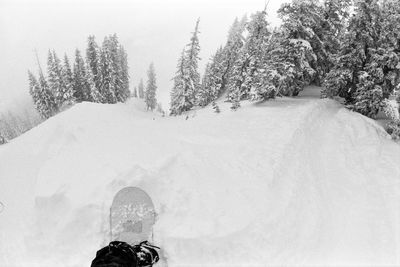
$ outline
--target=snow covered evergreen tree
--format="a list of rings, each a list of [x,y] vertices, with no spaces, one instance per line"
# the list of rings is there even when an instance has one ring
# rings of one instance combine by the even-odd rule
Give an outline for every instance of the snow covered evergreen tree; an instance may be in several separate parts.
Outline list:
[[[138,85],[138,94],[139,98],[143,99],[144,97],[144,86],[143,79],[140,79],[140,81]]]
[[[138,98],[138,92],[137,87],[134,87],[133,93],[133,97],[136,98]]]
[[[105,37],[102,46],[100,53],[100,60],[99,65],[100,75],[99,75],[101,79],[99,92],[101,96],[100,103],[110,103],[112,104],[117,102],[116,91],[117,86],[120,86],[120,82],[116,79],[118,70],[115,69],[115,64],[116,52],[114,49],[115,44],[115,40],[109,37]]]
[[[211,62],[207,64],[207,65],[202,81],[201,87],[197,94],[197,100],[199,106],[205,106],[218,98],[222,92],[223,88],[223,82],[224,76],[228,69],[223,65],[224,57],[224,50],[221,46],[217,51],[215,55],[211,58]]]
[[[334,68],[328,75],[325,84],[325,89],[322,94],[327,97],[339,96],[345,98],[348,107],[369,117],[374,117],[383,106],[383,100],[389,97],[399,82],[399,73],[400,67],[399,60],[400,56],[399,52],[398,31],[393,28],[400,22],[398,16],[394,15],[393,11],[396,10],[397,2],[391,1],[381,3],[377,0],[358,0],[356,3],[353,17],[349,20],[349,27],[340,50],[341,50]]]
[[[243,16],[243,17],[240,21],[236,18],[233,23],[229,31],[228,36],[227,42],[224,48],[218,51],[213,59],[214,66],[213,70],[217,66],[216,71],[213,75],[216,80],[220,80],[220,87],[221,88],[217,89],[219,95],[223,93],[227,89],[230,78],[232,74],[234,64],[238,58],[245,41],[243,34],[246,28],[247,20],[247,16]]]
[[[58,110],[62,108],[64,104],[70,104],[73,96],[72,87],[68,87],[65,76],[66,74],[64,68],[61,64],[60,60],[57,56],[54,50],[49,52],[48,59],[48,78],[49,76],[48,82],[50,89],[54,96],[55,103]]]
[[[200,88],[199,89],[197,92],[196,97],[196,103],[198,106],[203,107],[209,104],[212,98],[211,97],[210,91],[209,88],[210,84],[209,83],[210,70],[210,66],[209,62],[206,66],[204,75],[203,76]]]
[[[252,98],[258,94],[258,90],[263,86],[263,81],[262,76],[265,69],[264,60],[265,53],[264,48],[270,37],[269,25],[266,19],[266,11],[261,11],[254,14],[247,26],[248,35],[247,35],[245,43],[241,50],[233,67],[229,87],[228,100],[233,103],[232,108],[236,109],[240,100]]]
[[[147,110],[149,110],[153,111],[156,107],[157,103],[156,96],[156,91],[157,87],[156,82],[156,76],[155,72],[154,65],[152,62],[147,72],[148,79],[147,82],[145,94],[145,101],[147,108]]]
[[[75,101],[75,99],[73,95],[74,94],[73,87],[73,75],[70,63],[69,64],[69,60],[66,54],[64,56],[64,65],[62,69],[62,74],[66,88],[65,95],[66,93],[66,98],[64,101],[64,105],[72,105]]]
[[[178,62],[177,69],[174,79],[174,84],[171,93],[171,100],[170,115],[179,115],[183,112],[187,111],[191,109],[193,105],[192,100],[192,96],[187,90],[186,82],[187,84],[187,76],[185,72],[185,50],[183,50],[180,57]]]
[[[91,92],[93,101],[97,102],[101,102],[102,101],[100,92],[101,84],[100,61],[100,50],[98,45],[95,40],[95,36],[89,36],[88,39],[88,43],[86,51],[86,62],[88,66],[88,72],[91,72],[87,75],[90,76],[94,84],[93,91]]]
[[[121,81],[121,86],[117,94],[117,98],[119,102],[124,102],[130,97],[129,80],[129,79],[128,56],[126,51],[122,45],[120,45],[118,50],[119,62],[120,66],[119,71],[119,78]]]
[[[76,100],[76,101],[80,102],[85,101],[93,101],[92,96],[91,94],[93,85],[91,85],[91,79],[89,75],[90,70],[88,69],[87,68],[79,50],[77,48],[75,51],[75,60],[73,70],[73,86],[74,96]]]
[[[41,70],[40,69],[39,76],[39,82],[36,78],[31,72],[28,72],[29,78],[29,92],[33,99],[34,104],[36,109],[42,118],[46,119],[52,116],[57,112],[57,107],[53,95]]]

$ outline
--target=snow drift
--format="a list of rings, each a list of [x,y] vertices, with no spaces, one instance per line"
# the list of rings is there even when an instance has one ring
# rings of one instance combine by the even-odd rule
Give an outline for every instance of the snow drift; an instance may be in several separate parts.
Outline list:
[[[0,147],[0,201],[5,205],[0,217],[0,266],[89,266],[97,250],[108,242],[108,213],[114,194],[124,186],[137,186],[145,190],[152,198],[158,212],[158,218],[154,230],[155,244],[163,247],[170,266],[196,265],[200,266],[293,265],[400,265],[400,146],[392,142],[382,128],[371,120],[346,110],[331,100],[318,100],[304,97],[297,99],[280,99],[260,104],[249,104],[235,112],[230,112],[228,104],[221,103],[222,114],[214,114],[211,109],[200,110],[186,117],[163,117],[143,111],[145,107],[136,99],[126,104],[110,105],[82,103],[54,117],[6,145]]]

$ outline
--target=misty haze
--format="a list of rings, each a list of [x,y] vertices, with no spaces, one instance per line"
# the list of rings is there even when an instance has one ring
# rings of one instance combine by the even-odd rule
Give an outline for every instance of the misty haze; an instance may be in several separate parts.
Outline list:
[[[114,0],[0,0],[0,248],[0,267],[44,266],[138,267],[195,266],[400,266],[400,2],[396,0],[220,0]]]

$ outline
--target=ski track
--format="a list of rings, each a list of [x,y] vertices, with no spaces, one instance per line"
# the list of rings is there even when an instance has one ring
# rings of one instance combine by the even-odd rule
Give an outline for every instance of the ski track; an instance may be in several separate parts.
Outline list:
[[[0,216],[0,266],[88,266],[96,251],[108,242],[108,209],[114,194],[123,186],[138,186],[150,194],[158,212],[158,220],[155,226],[155,243],[163,248],[169,266],[255,266],[278,265],[400,265],[400,147],[389,140],[387,134],[372,121],[345,109],[333,101],[308,98],[284,99],[258,104],[247,104],[235,112],[230,112],[228,104],[220,103],[222,114],[214,114],[211,109],[199,110],[191,114],[187,121],[184,117],[162,118],[137,110],[144,107],[136,102],[115,106],[88,104],[80,105],[55,117],[0,149],[0,201],[7,204]]]

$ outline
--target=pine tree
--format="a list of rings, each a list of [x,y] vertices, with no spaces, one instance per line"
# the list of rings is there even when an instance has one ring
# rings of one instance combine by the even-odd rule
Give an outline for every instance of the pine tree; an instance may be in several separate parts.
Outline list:
[[[145,94],[145,101],[147,108],[147,110],[149,110],[153,111],[156,107],[157,103],[156,96],[156,91],[157,87],[156,82],[156,76],[155,72],[154,65],[152,62],[147,72],[148,79]]]
[[[144,97],[144,86],[143,79],[141,79],[138,86],[138,94],[139,98],[143,99]]]
[[[205,73],[204,73],[201,85],[196,95],[196,102],[198,106],[203,107],[207,105],[211,102],[212,98],[210,93],[210,89],[209,86],[210,86],[209,82],[210,76],[210,65],[209,62],[206,66]]]
[[[129,75],[128,70],[129,72],[128,63],[128,57],[126,52],[123,46],[121,44],[118,51],[120,68],[120,72],[119,74],[121,82],[121,87],[119,92],[117,95],[118,101],[123,102],[124,102],[130,97],[129,80]]]
[[[243,17],[240,21],[236,18],[234,22],[229,31],[227,43],[223,49],[218,50],[213,60],[215,65],[218,65],[218,71],[215,73],[213,75],[215,79],[220,80],[219,88],[216,89],[219,95],[225,91],[229,81],[232,75],[234,65],[238,58],[245,41],[243,34],[245,30],[247,22],[247,16],[243,16]]]
[[[93,100],[91,95],[92,89],[91,81],[89,76],[89,72],[90,72],[87,68],[79,50],[77,48],[75,51],[75,60],[73,70],[73,86],[74,96],[78,102],[87,101],[91,101]]]
[[[174,78],[174,85],[171,92],[171,100],[170,115],[179,115],[183,112],[187,111],[191,109],[193,105],[190,99],[192,96],[186,91],[187,87],[186,85],[187,81],[187,76],[185,73],[185,50],[183,50],[180,57],[178,62],[176,74]]]
[[[112,104],[117,102],[116,89],[119,85],[116,78],[117,76],[117,70],[113,67],[115,67],[115,60],[114,62],[115,51],[114,50],[115,40],[106,36],[103,42],[102,47],[100,54],[100,68],[101,85],[99,90],[101,97],[101,103],[110,103]]]
[[[57,108],[54,99],[53,95],[41,70],[40,69],[39,78],[39,82],[36,78],[31,72],[28,72],[29,78],[29,91],[35,105],[36,109],[42,118],[46,119],[52,116],[57,112]]]
[[[133,96],[134,98],[138,98],[138,94],[137,87],[134,87]]]
[[[92,93],[94,102],[101,102],[100,90],[101,86],[100,60],[100,51],[99,47],[96,42],[94,36],[89,36],[88,39],[88,45],[86,51],[86,61],[88,66],[87,70],[91,73],[88,75],[90,75],[94,84],[94,89]]]
[[[381,3],[377,0],[357,0],[353,16],[349,22],[349,27],[340,50],[335,66],[326,78],[323,96],[328,97],[339,96],[345,98],[348,107],[369,117],[374,117],[380,109],[384,107],[384,99],[387,99],[399,82],[399,73],[400,68],[399,61],[400,55],[399,51],[398,33],[392,28],[400,22],[398,16],[391,16],[398,5],[395,1],[393,5],[389,2]]]
[[[73,86],[73,75],[69,60],[66,54],[64,56],[64,65],[62,69],[62,76],[64,80],[65,87],[64,100],[64,105],[70,105],[74,103],[75,102]]]
[[[62,65],[60,60],[57,56],[54,50],[49,52],[48,59],[48,75],[49,79],[48,82],[50,89],[54,96],[55,103],[58,110],[62,109],[64,104],[69,104],[71,100],[72,94],[71,88],[67,86],[66,82],[66,78],[64,77],[65,71]]]
[[[248,33],[244,46],[242,48],[232,69],[232,73],[229,85],[229,89],[228,100],[233,103],[233,109],[239,107],[238,102],[242,99],[249,99],[251,93],[253,96],[257,94],[258,88],[263,86],[262,80],[260,77],[264,70],[264,55],[265,53],[264,48],[270,37],[269,25],[266,19],[266,11],[256,12],[252,17],[247,27]]]
[[[198,65],[200,48],[198,36],[199,32],[199,18],[196,23],[195,29],[190,40],[190,42],[186,47],[181,56],[178,63],[178,70],[174,79],[174,86],[171,93],[171,115],[178,115],[182,113],[191,109],[196,103],[196,97],[197,93],[200,88],[200,75],[198,71]]]

